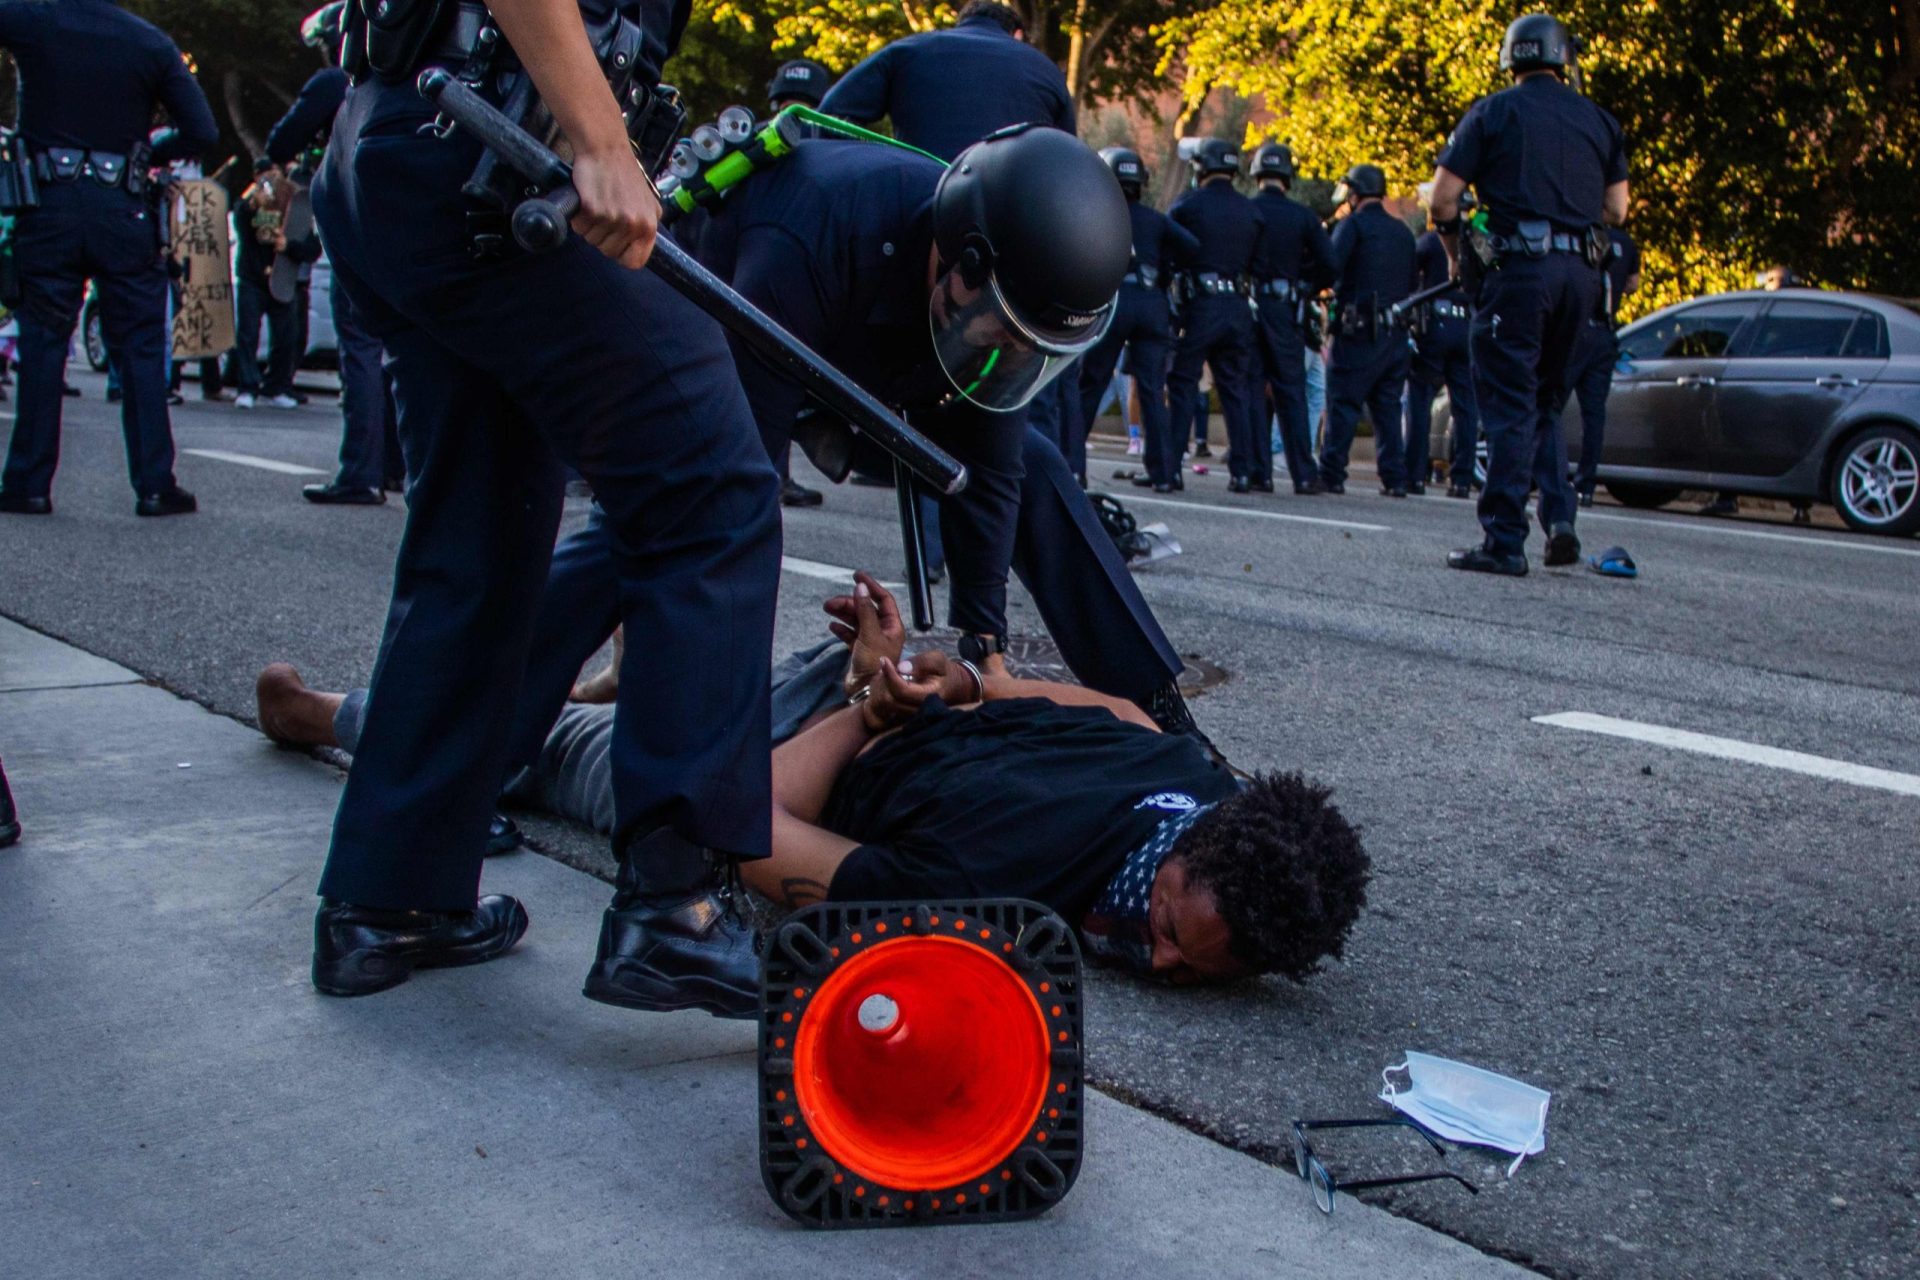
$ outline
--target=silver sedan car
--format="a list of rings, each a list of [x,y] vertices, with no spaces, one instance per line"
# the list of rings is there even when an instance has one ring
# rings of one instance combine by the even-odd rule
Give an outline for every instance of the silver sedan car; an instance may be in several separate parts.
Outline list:
[[[1907,536],[1920,529],[1920,303],[1864,294],[1802,289],[1715,294],[1663,309],[1623,328],[1597,477],[1617,499],[1630,506],[1658,507],[1692,488],[1832,504],[1849,527],[1867,532]],[[1581,423],[1576,401],[1561,418],[1571,460],[1580,455]]]

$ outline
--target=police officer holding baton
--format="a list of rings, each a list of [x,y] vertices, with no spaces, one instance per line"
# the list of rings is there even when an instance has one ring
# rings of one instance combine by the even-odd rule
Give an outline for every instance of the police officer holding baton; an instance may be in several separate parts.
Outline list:
[[[1609,241],[1602,224],[1622,224],[1629,202],[1623,131],[1613,118],[1564,82],[1575,62],[1576,44],[1564,24],[1547,14],[1519,18],[1506,29],[1499,63],[1515,77],[1513,86],[1474,103],[1454,130],[1436,168],[1431,213],[1453,259],[1479,276],[1470,345],[1489,456],[1487,483],[1478,507],[1484,541],[1448,555],[1452,568],[1517,576],[1528,572],[1526,503],[1531,481],[1542,490],[1540,519],[1548,534],[1547,565],[1572,564],[1580,553],[1556,410],[1564,401],[1568,367],[1584,328],[1601,304],[1601,268]],[[1459,197],[1472,184],[1488,214],[1487,244],[1460,219]]]

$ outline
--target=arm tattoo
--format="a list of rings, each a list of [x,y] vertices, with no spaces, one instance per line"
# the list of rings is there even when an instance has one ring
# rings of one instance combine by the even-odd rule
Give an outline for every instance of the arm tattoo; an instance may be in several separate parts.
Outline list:
[[[826,900],[828,893],[827,886],[816,880],[804,877],[785,877],[779,882],[785,905],[791,908],[798,908]]]

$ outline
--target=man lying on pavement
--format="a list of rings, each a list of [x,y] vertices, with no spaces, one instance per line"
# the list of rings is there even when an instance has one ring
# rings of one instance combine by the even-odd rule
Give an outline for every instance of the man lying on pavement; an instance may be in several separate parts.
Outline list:
[[[1328,800],[1328,790],[1293,773],[1239,781],[1188,736],[1163,734],[1135,704],[1075,686],[986,674],[934,650],[903,658],[905,632],[893,598],[864,573],[854,593],[827,601],[838,645],[796,656],[776,678],[773,857],[741,867],[748,886],[778,904],[796,908],[818,900],[1019,897],[1041,902],[1077,925],[1094,958],[1178,983],[1217,982],[1268,972],[1304,979],[1326,957],[1337,957],[1364,902],[1369,862],[1355,830]],[[555,726],[536,765],[513,782],[508,794],[605,829],[612,809],[607,747],[613,708],[574,704]],[[276,664],[261,675],[261,727],[283,742],[352,747],[358,730],[352,696],[308,691],[290,669]]]

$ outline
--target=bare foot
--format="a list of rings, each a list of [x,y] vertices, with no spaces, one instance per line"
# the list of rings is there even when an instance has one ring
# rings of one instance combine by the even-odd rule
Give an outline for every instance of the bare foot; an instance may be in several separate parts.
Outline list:
[[[287,663],[272,663],[262,670],[256,682],[258,718],[262,730],[274,741],[289,745],[318,746],[339,746],[334,730],[334,716],[345,699],[344,695],[315,691],[307,688],[296,669]]]
[[[592,676],[577,682],[570,694],[570,700],[577,703],[600,704],[612,703],[616,701],[621,667],[624,655],[624,641],[623,628],[616,628],[613,637],[613,657],[608,667]]]

